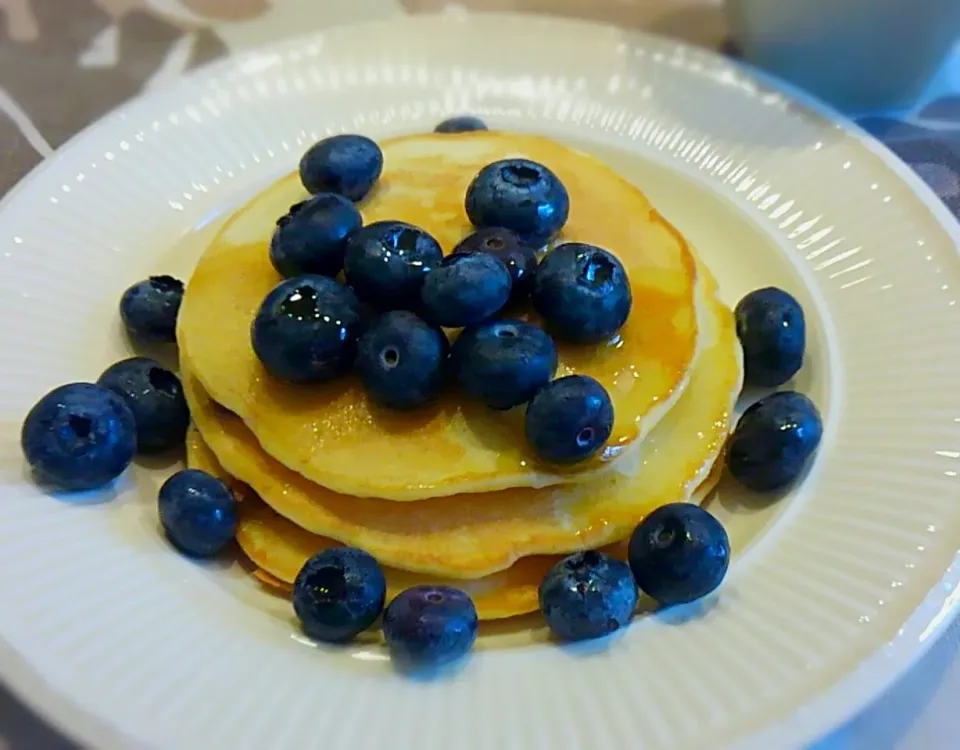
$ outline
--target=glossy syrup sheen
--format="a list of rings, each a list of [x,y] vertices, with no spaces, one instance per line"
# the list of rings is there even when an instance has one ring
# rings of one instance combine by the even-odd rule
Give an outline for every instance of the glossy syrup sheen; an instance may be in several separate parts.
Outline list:
[[[454,136],[418,135],[383,142],[386,167],[378,185],[360,207],[365,222],[399,219],[424,227],[448,253],[471,229],[462,204],[469,181],[483,166],[498,159],[521,156],[544,163],[558,174],[569,190],[572,211],[560,240],[590,242],[611,250],[625,265],[632,285],[633,311],[619,335],[601,346],[560,345],[560,376],[578,371],[598,378],[610,392],[617,415],[612,436],[602,456],[567,470],[537,464],[522,434],[522,408],[508,413],[490,411],[451,387],[435,405],[409,414],[377,408],[367,398],[356,377],[349,376],[325,385],[293,386],[269,378],[250,349],[250,325],[261,300],[280,279],[269,262],[267,248],[276,218],[305,196],[296,174],[281,180],[240,210],[212,243],[189,282],[179,321],[179,342],[192,371],[214,399],[241,417],[269,455],[316,483],[345,494],[403,500],[578,481],[604,469],[646,435],[681,393],[697,350],[696,266],[683,238],[653,209],[642,193],[597,160],[542,137],[496,133],[474,133]]]
[[[269,506],[301,528],[367,550],[383,564],[410,571],[454,578],[480,578],[508,568],[520,558],[598,547],[624,539],[647,513],[666,503],[689,500],[723,448],[742,378],[741,356],[731,312],[716,298],[716,284],[703,267],[704,347],[695,364],[689,384],[673,408],[640,445],[636,454],[617,464],[617,470],[580,483],[541,488],[518,488],[422,500],[414,505],[339,494],[309,481],[269,456],[242,420],[210,399],[184,359],[181,364],[184,387],[195,424],[225,470],[251,487]]]
[[[277,513],[254,496],[242,505],[236,538],[241,550],[258,568],[256,575],[262,583],[289,593],[296,576],[307,560],[319,552],[340,545],[335,540],[308,532]],[[563,558],[559,555],[537,555],[520,559],[509,568],[475,580],[464,580],[413,573],[390,567],[384,567],[388,590],[388,600],[407,588],[419,585],[452,585],[465,591],[472,597],[481,620],[505,619],[538,610],[538,585],[552,565]],[[238,484],[221,466],[194,427],[188,437],[188,465],[219,477],[229,484]],[[694,500],[701,502],[716,484],[717,472],[712,471],[698,488]],[[621,544],[607,545],[604,551],[623,557],[626,552]]]

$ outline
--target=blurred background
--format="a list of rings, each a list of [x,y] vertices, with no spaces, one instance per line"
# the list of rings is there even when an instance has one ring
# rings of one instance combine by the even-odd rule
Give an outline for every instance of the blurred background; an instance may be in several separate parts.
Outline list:
[[[0,0],[0,194],[76,132],[139,92],[167,84],[193,68],[228,54],[308,30],[408,13],[510,11],[562,15],[642,29],[747,57],[826,97],[911,162],[955,210],[960,210],[960,187],[950,175],[960,170],[960,104],[960,55],[951,50],[960,20],[960,1],[949,0],[726,0],[665,0],[407,0]]]

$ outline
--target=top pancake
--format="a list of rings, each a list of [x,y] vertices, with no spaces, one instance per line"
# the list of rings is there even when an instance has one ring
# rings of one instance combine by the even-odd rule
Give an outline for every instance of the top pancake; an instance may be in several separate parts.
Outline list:
[[[544,163],[564,181],[570,195],[570,216],[559,240],[591,243],[608,249],[624,263],[632,286],[633,310],[619,335],[599,346],[559,345],[559,376],[576,372],[592,375],[605,385],[614,403],[616,419],[608,446],[596,458],[566,470],[537,463],[523,436],[521,408],[506,413],[488,410],[452,387],[434,405],[408,414],[376,408],[353,375],[324,385],[292,385],[269,378],[251,349],[250,327],[262,299],[281,280],[269,262],[268,247],[276,219],[306,195],[295,174],[281,180],[238,211],[206,251],[188,285],[178,321],[178,339],[197,379],[213,399],[241,417],[269,455],[321,486],[346,495],[406,500],[582,480],[603,470],[631,444],[642,440],[681,394],[697,350],[696,265],[684,239],[653,209],[641,191],[597,160],[542,137],[500,133],[475,133],[452,136],[431,134],[403,137],[381,143],[386,164],[380,182],[360,206],[365,223],[398,218],[429,230],[447,253],[472,230],[462,204],[468,184],[482,167],[502,158],[523,157]]]
[[[278,513],[305,530],[366,550],[385,565],[414,572],[460,579],[477,579],[508,568],[521,558],[602,546],[625,538],[646,514],[667,503],[689,500],[716,463],[728,434],[730,416],[742,383],[742,358],[732,312],[717,297],[717,287],[708,269],[699,268],[706,315],[702,327],[703,350],[697,358],[689,384],[674,407],[630,456],[616,464],[616,470],[581,483],[536,489],[510,488],[496,492],[427,499],[414,504],[342,495],[314,483],[269,457],[240,419],[210,399],[191,372],[190,362],[181,354],[181,378],[194,423],[225,471],[248,486]]]

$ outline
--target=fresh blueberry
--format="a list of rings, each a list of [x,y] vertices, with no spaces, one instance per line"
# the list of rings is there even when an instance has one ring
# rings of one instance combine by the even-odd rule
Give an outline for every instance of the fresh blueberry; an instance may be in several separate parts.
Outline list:
[[[452,133],[459,133],[477,131],[484,131],[488,130],[487,125],[480,119],[474,116],[464,115],[460,115],[444,120],[435,127],[434,132],[447,134]]]
[[[785,488],[799,477],[820,443],[823,429],[821,417],[815,405],[805,396],[797,392],[785,391],[765,397],[747,409],[739,421],[727,446],[727,464],[732,477],[751,490],[763,492]]]
[[[332,193],[320,193],[291,207],[288,213],[279,219],[270,244],[270,259],[275,269],[286,278],[306,274],[316,274],[335,277],[343,268],[347,237],[362,227],[362,217],[352,202],[342,196]]]
[[[376,309],[418,309],[421,289],[425,277],[443,258],[441,247],[433,237],[418,227],[400,221],[380,221],[366,226],[348,240],[345,260],[346,280],[352,286],[359,298]]]
[[[491,317],[502,309],[510,299],[511,285],[511,276],[505,264],[494,255],[482,253],[457,253],[447,257],[425,277],[421,291],[422,315],[427,320],[442,327],[462,327],[479,323]]]
[[[386,596],[386,581],[382,570],[374,558],[362,550],[344,547],[324,550],[308,560],[298,574],[294,582],[293,601],[295,611],[306,635],[321,641],[336,643],[348,641],[371,626],[383,610]]]
[[[383,632],[392,657],[403,667],[436,667],[456,661],[469,653],[477,637],[478,615],[474,603],[464,591],[447,586],[420,585],[406,590],[391,601],[384,612]]]
[[[599,551],[581,551],[570,556],[553,566],[539,586],[540,609],[550,630],[561,639],[575,641],[597,638],[607,635],[625,626],[630,622],[638,600],[638,593],[629,566],[624,562]]]
[[[447,339],[442,330],[427,323],[414,314],[406,311],[392,311],[381,316],[360,339],[356,364],[357,371],[367,392],[375,403],[395,409],[412,409],[422,406],[435,398],[444,384],[446,369],[446,360],[449,347]]]
[[[515,233],[502,227],[489,227],[478,230],[464,239],[454,248],[453,255],[482,252],[491,254],[498,258],[506,265],[511,277],[511,299],[517,301],[527,298],[532,291],[538,261],[536,251],[533,247],[523,244]]]
[[[561,339],[579,343],[595,343],[608,339],[620,329],[629,315],[632,303],[632,294],[625,270],[619,260],[606,250],[590,245],[578,243],[566,243],[557,247],[543,258],[537,270],[533,295],[534,307],[547,322],[552,333]]]
[[[165,532],[174,546],[189,556],[204,558],[216,555],[234,538],[238,521],[237,504],[233,494],[223,481],[203,471],[192,469],[187,469],[178,472],[169,478],[160,488],[158,499],[160,521]]]
[[[75,383],[59,387],[45,395],[28,413],[22,426],[21,447],[36,479],[42,484],[58,490],[79,491],[98,488],[118,477],[129,465],[135,453],[137,436],[134,417],[124,400],[108,389],[89,383]]]
[[[106,370],[98,380],[98,385],[107,388],[120,396],[131,410],[136,424],[137,440],[137,452],[149,454],[183,446],[190,419],[189,411],[180,382],[176,375],[151,358],[136,357],[116,363]]]
[[[300,161],[299,170],[302,183],[310,194],[330,192],[339,194],[352,201],[359,201],[368,193],[378,180],[383,168],[383,155],[378,145],[370,139],[362,135],[340,134],[323,139],[307,150]]]
[[[453,345],[451,352],[451,370],[465,391],[491,408],[505,410],[529,401],[554,376],[558,363],[558,355],[553,341],[540,327],[517,320],[495,320],[464,329]]]
[[[120,303],[120,313],[128,334],[134,339],[146,342],[175,342],[176,323],[184,291],[184,284],[173,276],[153,276],[130,287],[123,293]]]
[[[614,418],[614,409],[608,393],[598,381],[586,375],[571,375],[553,381],[541,388],[527,407],[525,418],[525,432],[527,440],[538,457],[549,462],[565,464],[582,461],[596,454],[603,446],[611,434]]]
[[[325,276],[307,275],[292,278],[282,282],[267,295],[257,314],[252,327],[252,341],[253,349],[267,371],[276,378],[295,383],[319,382],[329,380],[349,370],[355,357],[357,341],[364,328],[364,317],[360,303],[350,289]]]
[[[467,215],[476,227],[505,227],[517,233],[525,243],[539,247],[557,234],[565,224],[569,213],[569,197],[566,189],[558,177],[544,165],[525,159],[508,159],[493,163],[483,168],[473,180],[467,190],[465,204]]]
[[[747,385],[765,387],[777,387],[790,380],[802,366],[805,346],[805,322],[803,310],[795,298],[781,289],[770,287],[751,292],[740,301],[735,309],[736,329],[744,354],[744,380]]]
[[[634,531],[629,541],[628,550],[629,564],[637,584],[641,590],[662,605],[682,604],[694,601],[714,591],[721,583],[727,571],[730,557],[730,547],[727,533],[717,519],[699,506],[686,503],[673,503],[660,507],[645,518]]]

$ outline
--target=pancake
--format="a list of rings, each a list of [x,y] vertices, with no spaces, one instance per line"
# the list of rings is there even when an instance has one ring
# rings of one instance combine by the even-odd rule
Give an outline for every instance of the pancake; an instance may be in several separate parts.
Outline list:
[[[594,346],[559,345],[559,376],[577,372],[592,375],[603,383],[614,401],[616,418],[611,439],[598,456],[568,469],[538,463],[523,436],[521,408],[506,413],[489,410],[451,387],[435,405],[408,414],[382,409],[369,402],[355,375],[322,385],[290,385],[269,377],[253,353],[250,340],[251,323],[264,296],[280,279],[268,260],[268,244],[277,218],[306,195],[295,174],[278,182],[241,209],[216,236],[188,284],[178,321],[178,341],[192,372],[212,398],[240,417],[270,456],[315,483],[346,495],[406,500],[580,481],[606,470],[648,434],[681,394],[699,346],[695,262],[682,236],[653,209],[641,191],[595,159],[539,136],[484,132],[454,136],[425,134],[384,141],[385,170],[379,184],[360,207],[365,222],[398,218],[422,226],[436,237],[447,253],[472,230],[462,206],[467,185],[482,167],[504,157],[523,156],[546,164],[562,178],[570,195],[570,217],[559,240],[594,243],[615,253],[626,267],[633,293],[633,311],[620,333],[607,343]]]
[[[422,500],[415,505],[341,495],[313,483],[268,456],[240,418],[212,402],[184,360],[182,367],[184,387],[195,423],[219,461],[229,473],[246,483],[272,508],[305,530],[368,550],[384,564],[412,571],[456,578],[479,578],[507,568],[522,557],[597,547],[625,538],[644,515],[667,502],[689,500],[721,451],[728,432],[732,410],[741,386],[742,362],[731,311],[716,297],[716,284],[701,265],[708,311],[703,329],[704,349],[695,364],[690,383],[677,403],[640,446],[630,466],[587,482],[542,489],[514,488],[495,492]]]
[[[408,588],[423,584],[454,586],[467,592],[473,599],[481,619],[500,619],[527,613],[538,608],[537,587],[551,566],[562,557],[543,555],[523,558],[507,569],[476,580],[463,580],[408,572],[389,567],[384,568],[388,591],[388,600]],[[278,580],[290,585],[305,562],[319,551],[341,545],[331,539],[309,533],[278,514],[263,503],[252,502],[243,506],[237,536],[238,545],[254,564]]]
[[[215,456],[194,424],[191,424],[187,432],[185,444],[186,448],[186,460],[188,467],[203,470],[224,480],[231,478],[220,466]]]
[[[341,545],[334,540],[309,533],[278,514],[254,496],[242,504],[236,538],[245,555],[258,567],[258,578],[266,585],[289,592],[298,572],[309,558],[323,550]],[[482,620],[502,619],[537,610],[537,588],[542,578],[559,557],[539,556],[522,559],[509,569],[478,580],[466,581],[416,574],[388,567],[383,568],[388,586],[388,600],[409,587],[424,584],[442,584],[456,586],[467,591],[473,599]],[[220,465],[194,427],[188,436],[188,465],[216,476],[232,486],[238,483]]]
[[[306,532],[253,497],[241,506],[237,540],[244,554],[258,567],[254,574],[264,585],[289,593],[296,576],[307,560],[320,551],[340,545],[333,540]],[[482,620],[503,619],[538,610],[538,586],[545,574],[562,556],[543,555],[523,558],[506,570],[475,580],[462,580],[411,573],[393,568],[384,568],[389,599],[407,588],[423,584],[440,584],[458,587],[470,594]],[[187,452],[190,467],[202,469],[231,483],[236,481],[225,472],[197,432],[192,430],[187,442],[196,446]],[[700,503],[716,485],[716,472],[711,472],[698,489],[693,500]],[[622,545],[611,545],[605,551],[623,557],[625,552]]]
[[[292,582],[287,582],[279,579],[261,568],[254,568],[252,574],[258,581],[266,587],[272,589],[288,594],[292,593],[293,586]]]

